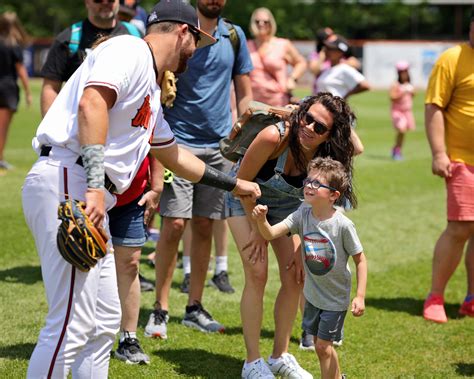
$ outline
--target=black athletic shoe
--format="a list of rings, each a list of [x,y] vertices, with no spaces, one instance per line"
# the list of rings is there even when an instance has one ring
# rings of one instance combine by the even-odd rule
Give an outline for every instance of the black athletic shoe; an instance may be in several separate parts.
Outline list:
[[[189,293],[190,281],[190,274],[185,274],[183,280],[183,281],[180,286],[180,291],[183,293]]]
[[[222,270],[219,274],[215,275],[210,279],[209,283],[210,285],[215,287],[216,288],[220,291],[226,293],[234,293],[235,291],[233,287],[231,285],[229,281],[229,277],[227,272]]]
[[[127,337],[119,344],[118,348],[115,352],[115,357],[120,360],[125,362],[128,364],[150,364],[150,358],[143,351],[140,346],[138,339],[129,337]]]
[[[145,278],[145,277],[140,274],[139,275],[140,286],[141,292],[145,292],[154,291],[155,287],[154,282]]]

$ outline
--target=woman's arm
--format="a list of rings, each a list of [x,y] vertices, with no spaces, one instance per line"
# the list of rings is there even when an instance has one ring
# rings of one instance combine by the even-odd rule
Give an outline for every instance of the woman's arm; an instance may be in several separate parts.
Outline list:
[[[26,101],[29,108],[30,105],[31,107],[32,99],[31,93],[29,85],[28,74],[26,68],[23,63],[16,63],[15,66],[18,76],[19,77],[25,92]]]
[[[296,83],[303,75],[307,67],[307,64],[304,58],[289,40],[287,46],[287,51],[285,57],[286,61],[293,67],[291,74],[288,79],[287,83],[287,87],[290,91],[296,87]]]

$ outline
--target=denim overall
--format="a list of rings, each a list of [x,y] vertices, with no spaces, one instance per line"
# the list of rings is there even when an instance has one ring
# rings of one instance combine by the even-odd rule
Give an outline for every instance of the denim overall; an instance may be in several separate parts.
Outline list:
[[[296,188],[287,183],[282,176],[289,150],[287,147],[284,152],[279,157],[274,170],[274,175],[269,179],[265,181],[257,178],[256,181],[260,186],[262,196],[257,200],[257,204],[267,205],[269,209],[267,216],[268,222],[272,225],[281,221],[294,211],[296,211],[303,201],[303,188]],[[239,199],[234,197],[229,193],[226,194],[226,212],[228,217],[239,216],[246,215]],[[230,175],[235,177],[240,165],[240,161],[231,170]]]

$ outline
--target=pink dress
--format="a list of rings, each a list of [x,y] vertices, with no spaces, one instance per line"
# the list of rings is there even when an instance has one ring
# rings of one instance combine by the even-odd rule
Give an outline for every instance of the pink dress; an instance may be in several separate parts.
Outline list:
[[[265,55],[261,55],[258,51],[256,44],[253,40],[248,40],[248,47],[254,68],[250,73],[251,84],[253,93],[253,99],[274,106],[283,106],[288,104],[290,97],[286,85],[288,77],[287,64],[285,57],[289,40],[275,37],[270,42],[270,46]]]
[[[394,128],[401,132],[404,132],[410,130],[414,130],[416,125],[412,109],[413,107],[413,96],[414,90],[413,86],[409,83],[401,84],[397,82],[393,84],[396,88],[397,92],[402,93],[402,96],[396,100],[392,100],[391,111],[391,115],[392,121]]]

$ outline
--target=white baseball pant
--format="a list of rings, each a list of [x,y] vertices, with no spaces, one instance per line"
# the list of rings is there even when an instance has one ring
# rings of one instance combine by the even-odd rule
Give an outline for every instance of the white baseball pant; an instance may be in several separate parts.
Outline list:
[[[118,294],[114,255],[109,253],[93,268],[87,273],[78,270],[64,260],[57,249],[56,236],[59,223],[57,212],[59,202],[65,199],[66,193],[73,199],[83,200],[86,189],[86,181],[84,169],[75,163],[75,158],[60,159],[57,153],[55,157],[40,157],[27,175],[22,192],[23,209],[26,220],[33,235],[40,260],[47,301],[49,307],[45,325],[40,333],[37,344],[30,359],[27,378],[66,378],[70,370],[74,378],[107,378],[110,354],[120,324],[121,312]],[[107,192],[106,199],[107,210],[114,205],[115,197]]]

